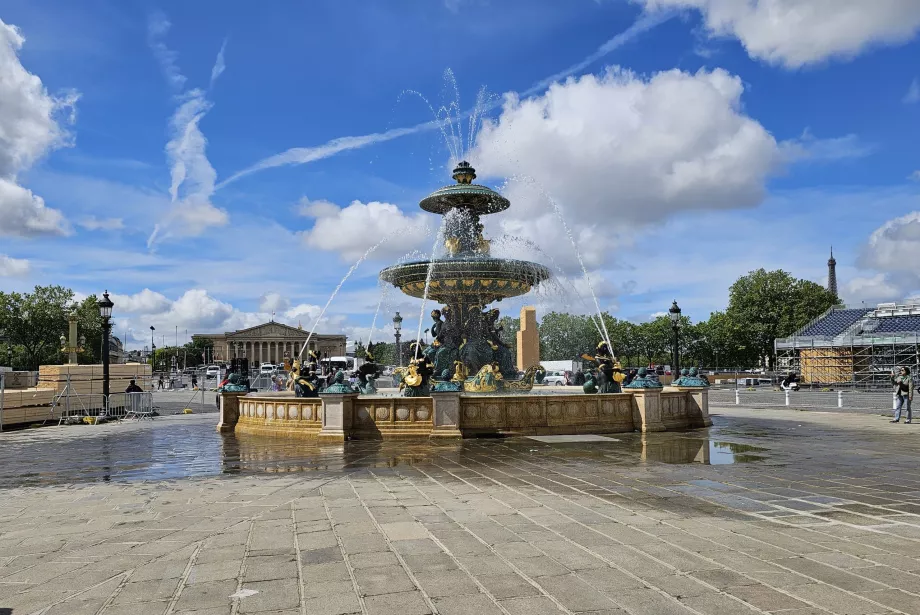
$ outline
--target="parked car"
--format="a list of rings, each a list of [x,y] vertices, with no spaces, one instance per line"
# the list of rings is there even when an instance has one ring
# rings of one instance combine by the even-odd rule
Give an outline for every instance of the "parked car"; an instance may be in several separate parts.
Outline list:
[[[211,378],[219,378],[220,374],[220,368],[216,365],[211,365],[206,368],[205,377],[210,379]]]
[[[555,386],[563,386],[568,384],[567,379],[565,373],[562,371],[548,371],[543,381],[546,385]]]
[[[270,363],[262,363],[260,369],[260,374],[272,374],[275,370],[275,366]]]

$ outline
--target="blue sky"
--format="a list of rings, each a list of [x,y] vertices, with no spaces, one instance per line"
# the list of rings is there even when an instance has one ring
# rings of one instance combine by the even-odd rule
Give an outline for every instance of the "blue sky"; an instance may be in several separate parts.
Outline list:
[[[400,0],[278,0],[255,9],[243,3],[7,0],[0,9],[0,83],[0,174],[0,289],[25,290],[36,284],[62,283],[85,295],[106,288],[116,296],[117,333],[138,348],[152,323],[160,330],[227,331],[275,318],[310,328],[353,262],[381,238],[393,236],[356,268],[317,327],[366,340],[379,305],[378,328],[398,309],[413,327],[421,303],[378,288],[376,271],[415,250],[430,253],[438,221],[420,213],[417,200],[448,181],[452,155],[438,130],[417,128],[433,119],[419,92],[437,108],[457,100],[447,69],[453,74],[463,112],[474,108],[481,87],[494,96],[467,156],[484,182],[505,191],[513,208],[486,223],[499,254],[540,260],[555,269],[559,281],[534,296],[500,306],[508,314],[531,302],[540,309],[589,310],[593,300],[551,197],[575,236],[602,308],[637,322],[665,310],[675,298],[695,321],[726,305],[728,286],[739,276],[762,265],[824,283],[828,250],[833,243],[843,299],[850,303],[903,299],[920,290],[914,267],[920,254],[918,124],[920,118],[919,7],[913,0],[841,1],[785,0],[727,3],[716,0]]]

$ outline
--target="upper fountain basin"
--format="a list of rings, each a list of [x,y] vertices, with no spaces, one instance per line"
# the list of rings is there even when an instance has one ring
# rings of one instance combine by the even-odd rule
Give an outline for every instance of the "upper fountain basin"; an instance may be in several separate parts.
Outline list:
[[[380,278],[399,288],[404,294],[418,298],[425,298],[425,289],[430,264],[431,275],[427,297],[445,304],[460,296],[476,297],[483,303],[526,294],[534,286],[551,277],[549,269],[539,264],[520,260],[483,257],[457,257],[432,261],[421,261],[392,266],[381,271]]]
[[[445,214],[452,209],[463,209],[477,215],[489,214],[504,211],[510,207],[510,201],[490,188],[476,184],[452,184],[439,189],[420,201],[420,209],[437,214]]]

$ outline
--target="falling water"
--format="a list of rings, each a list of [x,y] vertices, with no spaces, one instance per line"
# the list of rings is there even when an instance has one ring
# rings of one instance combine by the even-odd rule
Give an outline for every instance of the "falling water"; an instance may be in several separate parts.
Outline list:
[[[442,238],[445,232],[447,223],[448,216],[443,216],[440,227],[436,235],[430,256],[428,266],[420,313],[416,342],[415,358],[418,358],[419,348],[425,311],[431,279],[434,267],[436,250],[443,240]]]
[[[603,328],[603,337],[612,352],[612,346],[609,335],[600,305],[588,272],[572,232],[566,221],[561,208],[552,197],[550,197],[534,178],[524,175],[516,175],[509,178],[509,181],[520,181],[531,185],[538,190],[543,197],[549,202],[562,225],[570,241],[583,273],[584,278],[592,295],[595,305],[600,323]]]
[[[306,340],[297,358],[301,358],[308,345],[317,326],[328,308],[343,285],[357,268],[366,260],[368,256],[394,236],[403,231],[396,231],[386,236],[377,243],[368,249],[351,267],[336,287],[317,318],[313,324]]]
[[[372,341],[372,337],[375,329],[377,319],[381,308],[388,296],[389,289],[389,285],[378,284],[381,291],[381,296],[377,306],[365,347],[365,348],[369,348]]]
[[[563,269],[552,256],[539,247],[536,243],[528,239],[517,236],[509,235],[504,235],[492,241],[495,245],[505,245],[513,241],[521,244],[533,250],[550,262],[559,275],[555,280],[559,285],[562,290],[564,290],[561,280],[566,280],[574,293],[585,307],[588,307],[584,296],[579,292],[577,288],[567,277]],[[592,314],[588,314],[598,333],[601,338],[606,338],[598,322],[598,318]]]

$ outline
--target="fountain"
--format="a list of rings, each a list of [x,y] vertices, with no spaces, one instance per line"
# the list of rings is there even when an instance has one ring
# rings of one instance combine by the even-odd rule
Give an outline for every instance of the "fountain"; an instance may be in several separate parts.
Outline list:
[[[540,264],[519,260],[491,257],[489,241],[484,238],[481,216],[500,212],[510,208],[510,202],[491,188],[473,183],[477,172],[465,161],[459,163],[452,173],[457,183],[438,189],[419,203],[423,210],[444,216],[443,244],[446,252],[443,257],[391,266],[380,272],[380,278],[412,297],[436,301],[445,307],[432,312],[434,342],[422,351],[419,343],[415,348],[423,354],[433,372],[435,381],[448,380],[456,373],[455,362],[461,360],[470,376],[463,385],[466,392],[484,392],[491,387],[482,382],[486,372],[499,374],[508,385],[516,379],[517,373],[510,351],[501,339],[497,323],[500,310],[487,308],[492,303],[525,294],[551,276],[549,269]]]
[[[464,160],[452,171],[456,183],[437,190],[420,202],[421,209],[443,216],[435,247],[443,246],[443,256],[435,249],[427,258],[396,264],[380,271],[380,280],[421,301],[422,313],[429,298],[442,307],[431,311],[432,344],[421,344],[421,322],[409,366],[402,370],[403,396],[377,395],[374,380],[377,368],[372,358],[359,375],[362,385],[355,389],[347,384],[341,371],[332,385],[320,390],[313,356],[303,370],[297,361],[293,392],[278,394],[227,392],[221,395],[221,429],[274,436],[303,437],[338,443],[351,439],[455,438],[472,435],[617,433],[638,430],[645,432],[709,426],[707,389],[700,379],[683,379],[678,386],[664,390],[656,383],[640,377],[621,391],[617,364],[611,353],[606,333],[599,325],[598,378],[582,391],[531,393],[541,366],[533,364],[521,377],[497,326],[499,310],[489,306],[506,299],[523,295],[552,278],[549,269],[538,263],[510,258],[492,257],[480,217],[509,209],[510,201],[486,186],[474,184],[477,172]]]

